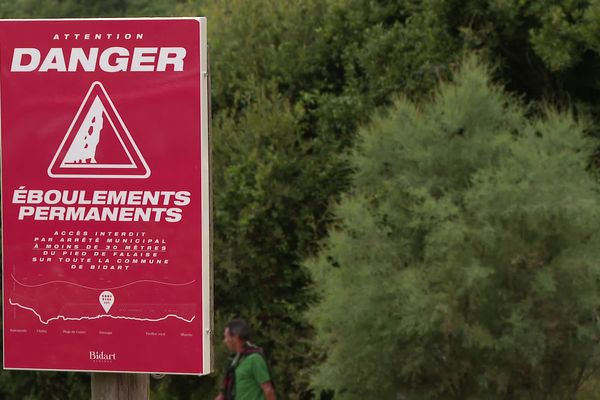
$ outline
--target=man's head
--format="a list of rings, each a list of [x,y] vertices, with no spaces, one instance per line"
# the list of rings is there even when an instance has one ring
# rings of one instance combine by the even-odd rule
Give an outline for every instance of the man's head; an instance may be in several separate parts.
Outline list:
[[[232,319],[226,326],[224,332],[224,342],[227,348],[231,351],[240,352],[243,348],[245,343],[250,339],[251,331],[249,326],[247,322],[243,319]]]

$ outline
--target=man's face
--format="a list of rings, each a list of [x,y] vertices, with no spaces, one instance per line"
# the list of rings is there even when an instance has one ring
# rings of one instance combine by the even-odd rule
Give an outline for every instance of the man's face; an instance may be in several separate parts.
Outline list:
[[[230,334],[229,329],[230,328],[225,328],[224,333],[224,337],[223,341],[229,351],[236,351],[236,349],[237,337]]]

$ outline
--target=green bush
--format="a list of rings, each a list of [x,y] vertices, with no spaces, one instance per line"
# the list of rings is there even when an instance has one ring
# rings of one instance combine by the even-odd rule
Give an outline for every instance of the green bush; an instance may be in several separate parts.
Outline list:
[[[443,83],[432,99],[418,104],[402,99],[361,133],[359,148],[350,158],[355,170],[353,189],[335,209],[338,220],[318,258],[309,263],[323,299],[310,315],[328,359],[314,370],[313,385],[336,389],[336,399],[398,398],[419,399],[572,399],[584,381],[599,366],[600,254],[600,201],[597,182],[586,169],[594,148],[583,127],[571,114],[547,108],[535,113],[492,84],[489,72],[470,57],[450,83]]]

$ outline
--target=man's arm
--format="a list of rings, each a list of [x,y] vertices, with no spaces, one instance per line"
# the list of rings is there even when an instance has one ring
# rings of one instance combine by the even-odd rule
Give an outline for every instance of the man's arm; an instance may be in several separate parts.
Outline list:
[[[214,400],[224,400],[224,396],[222,393],[220,394],[216,397],[215,398]]]
[[[274,388],[270,381],[269,381],[262,384],[261,383],[261,387],[265,396],[266,400],[276,400],[276,396]]]

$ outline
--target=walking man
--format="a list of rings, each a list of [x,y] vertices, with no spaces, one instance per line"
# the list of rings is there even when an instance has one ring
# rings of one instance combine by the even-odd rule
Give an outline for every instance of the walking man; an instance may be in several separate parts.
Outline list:
[[[215,400],[276,400],[275,392],[271,377],[264,354],[261,349],[249,342],[251,331],[249,326],[245,320],[241,319],[234,319],[227,324],[224,331],[224,342],[226,346],[230,351],[235,352],[235,355],[227,370],[223,390],[223,392],[216,397]]]

